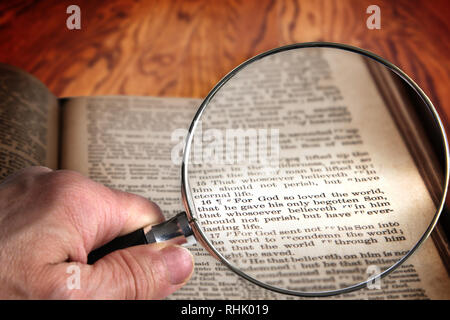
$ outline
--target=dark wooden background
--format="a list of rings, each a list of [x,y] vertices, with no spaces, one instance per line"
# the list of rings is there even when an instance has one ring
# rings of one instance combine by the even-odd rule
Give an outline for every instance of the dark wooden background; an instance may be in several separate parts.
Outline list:
[[[0,1],[0,61],[18,66],[38,77],[58,96],[113,94],[128,94],[162,96],[204,97],[219,79],[242,61],[265,50],[290,43],[312,41],[326,41],[346,43],[372,51],[399,66],[420,85],[438,107],[450,116],[450,93],[448,89],[450,77],[450,25],[450,0],[289,0],[285,1],[255,0],[212,1],[208,0],[176,1],[131,1],[119,0],[99,1],[87,0],[77,1],[46,0],[42,1]],[[66,29],[66,7],[75,3],[81,7],[81,30]],[[369,30],[366,26],[366,7],[376,3],[381,9],[381,30]]]

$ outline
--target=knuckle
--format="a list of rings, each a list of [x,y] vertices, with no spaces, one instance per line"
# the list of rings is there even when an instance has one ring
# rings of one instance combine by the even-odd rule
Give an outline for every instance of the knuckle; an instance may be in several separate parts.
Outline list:
[[[157,213],[160,218],[164,218],[162,211],[158,205],[154,202],[150,200],[148,201],[147,201],[150,208],[152,212]]]
[[[81,181],[81,175],[73,171],[65,170],[60,170],[58,171],[54,171],[52,174],[48,175],[48,182],[53,185],[58,186],[73,186],[79,184]]]
[[[53,171],[53,170],[47,167],[43,166],[31,166],[22,169],[16,172],[16,175],[23,176],[31,176],[48,173]]]
[[[61,170],[63,171],[55,171],[48,175],[46,180],[41,187],[42,189],[47,191],[49,195],[51,195],[55,198],[61,198],[65,200],[68,200],[74,197],[74,195],[83,195],[86,188],[85,179],[79,174],[75,172],[71,171]]]
[[[126,291],[127,298],[140,299],[152,299],[164,280],[161,276],[157,269],[158,263],[157,261],[149,261],[145,259],[139,259],[127,250],[121,250],[117,252],[120,258],[120,262],[121,270],[127,279],[125,282],[127,286]]]
[[[26,170],[23,171],[29,171],[35,173],[43,173],[52,172],[53,170],[48,167],[44,166],[33,166],[24,169]]]
[[[32,199],[36,199],[36,194],[38,195],[43,192],[41,187],[40,189],[40,183],[51,171],[51,169],[44,167],[28,167],[9,176],[0,183],[0,196],[2,200],[0,204],[0,211],[2,215],[6,215],[6,212],[13,212],[31,203]]]
[[[30,298],[35,299],[47,300],[50,299],[65,299],[69,298],[69,293],[61,276],[58,272],[55,272],[49,268],[44,266],[39,267],[41,268],[36,268],[35,272],[31,272],[27,278],[27,290]]]
[[[61,264],[57,266],[51,265],[42,266],[44,267],[32,277],[33,298],[48,300],[75,300],[92,298],[91,293],[86,291],[86,279],[82,276],[83,272],[83,265],[77,261],[69,264]],[[74,267],[78,267],[76,272],[74,272]]]
[[[155,202],[151,201],[146,198],[138,196],[136,202],[140,209],[142,209],[138,211],[149,216],[149,220],[150,218],[153,223],[161,222],[165,220],[165,218],[160,208]]]
[[[52,170],[46,167],[38,166],[34,166],[30,167],[24,168],[6,177],[2,182],[2,186],[17,187],[23,190],[28,190],[38,178],[52,171]]]

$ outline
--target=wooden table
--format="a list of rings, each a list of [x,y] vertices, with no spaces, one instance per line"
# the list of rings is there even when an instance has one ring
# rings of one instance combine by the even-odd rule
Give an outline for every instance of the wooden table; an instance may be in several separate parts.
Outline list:
[[[446,118],[450,116],[450,92],[448,88],[450,77],[449,55],[450,51],[450,2],[446,0],[313,0],[309,1],[295,0],[282,1],[256,0],[213,1],[209,0],[179,1],[136,1],[114,0],[100,2],[87,0],[73,1],[48,0],[44,1],[3,1],[0,5],[0,61],[18,66],[38,77],[58,96],[114,94],[126,94],[162,96],[204,97],[219,79],[240,62],[265,50],[290,43],[313,41],[327,41],[351,44],[371,51],[389,60],[400,67],[420,85]],[[81,30],[68,30],[66,26],[66,7],[76,2],[81,8]],[[369,30],[366,26],[366,7],[376,3],[381,9],[381,30]]]

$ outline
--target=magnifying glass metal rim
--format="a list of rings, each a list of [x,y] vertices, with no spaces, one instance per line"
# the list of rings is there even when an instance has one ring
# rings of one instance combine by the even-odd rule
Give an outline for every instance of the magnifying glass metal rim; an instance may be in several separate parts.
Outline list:
[[[416,251],[430,235],[434,228],[442,211],[446,198],[449,180],[449,150],[447,138],[442,122],[435,108],[430,100],[420,88],[412,79],[396,66],[388,61],[370,52],[360,48],[343,44],[327,42],[309,42],[287,45],[267,51],[247,60],[235,68],[219,81],[203,101],[194,117],[190,126],[186,140],[181,170],[181,186],[182,198],[186,211],[190,223],[200,241],[204,243],[221,262],[238,275],[255,284],[262,287],[278,293],[302,297],[324,297],[351,292],[360,289],[364,287],[375,278],[382,278],[388,275],[398,267]],[[418,242],[398,261],[393,265],[376,276],[365,281],[345,288],[330,291],[316,292],[302,292],[276,287],[263,282],[256,279],[237,268],[220,253],[216,249],[202,230],[192,213],[196,209],[192,206],[193,201],[189,192],[188,168],[191,146],[197,124],[207,106],[211,100],[224,84],[240,71],[250,64],[265,57],[281,52],[303,48],[333,48],[360,54],[364,56],[372,59],[382,64],[394,72],[413,88],[423,100],[431,112],[440,130],[444,144],[445,156],[445,182],[442,199],[436,212],[429,226]]]

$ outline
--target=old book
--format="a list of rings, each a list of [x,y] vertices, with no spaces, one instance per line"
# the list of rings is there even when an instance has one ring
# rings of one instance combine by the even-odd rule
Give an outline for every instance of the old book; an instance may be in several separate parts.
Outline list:
[[[201,99],[181,98],[162,98],[127,96],[74,97],[58,99],[41,83],[30,75],[14,67],[0,65],[0,174],[2,178],[23,167],[34,165],[44,165],[54,169],[68,169],[75,170],[110,187],[142,195],[159,204],[166,216],[170,217],[183,210],[180,189],[180,167],[170,159],[173,146],[181,141],[172,141],[172,132],[177,129],[187,129],[200,103]],[[333,297],[339,299],[450,299],[450,280],[446,267],[442,246],[429,239],[403,266],[382,281],[381,290],[365,289]],[[240,278],[211,256],[198,244],[191,247],[195,260],[195,272],[187,285],[168,298],[173,299],[294,299],[294,297],[279,294],[258,287]],[[392,116],[391,120],[383,122],[385,134],[402,136],[397,130]],[[383,99],[374,82],[368,94],[373,94],[372,99]],[[370,68],[361,64],[361,71],[370,78]],[[353,122],[352,128],[363,126]],[[350,105],[346,112],[353,113]],[[389,161],[378,157],[376,161]],[[351,92],[340,92],[341,96]],[[418,168],[416,176],[421,176]],[[405,151],[408,144],[405,140]]]

